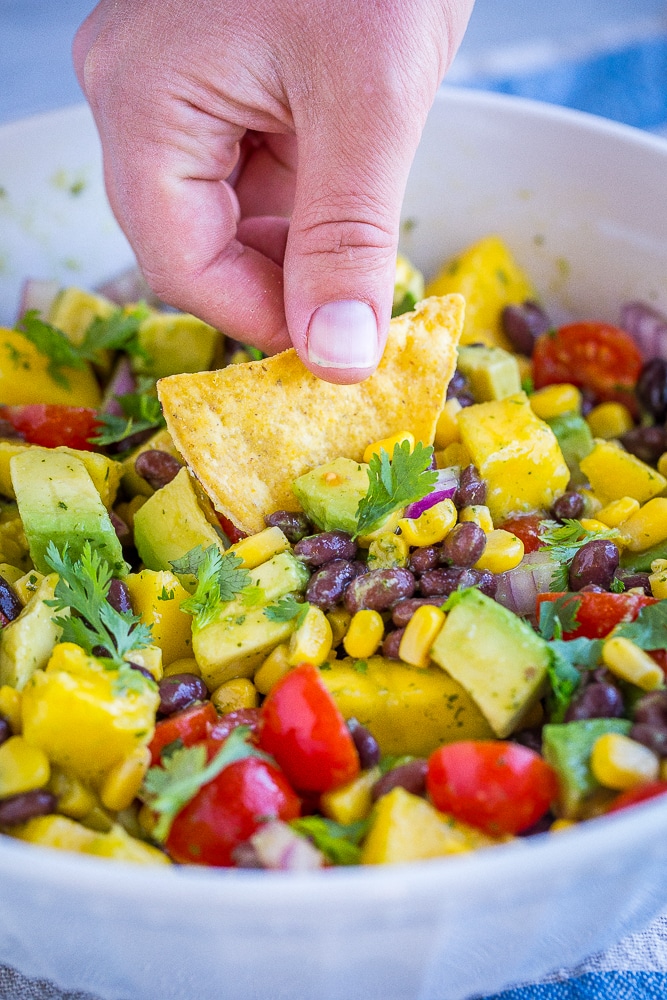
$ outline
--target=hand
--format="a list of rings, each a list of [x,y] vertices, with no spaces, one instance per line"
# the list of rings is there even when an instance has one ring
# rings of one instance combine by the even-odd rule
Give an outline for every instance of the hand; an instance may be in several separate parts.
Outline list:
[[[107,189],[111,205],[153,290],[165,301],[195,314],[237,339],[272,354],[293,344],[309,370],[332,382],[358,382],[372,373],[382,355],[390,316],[401,205],[408,174],[435,93],[463,34],[474,0],[174,0],[102,0],[78,31],[74,45],[75,66],[101,135]]]

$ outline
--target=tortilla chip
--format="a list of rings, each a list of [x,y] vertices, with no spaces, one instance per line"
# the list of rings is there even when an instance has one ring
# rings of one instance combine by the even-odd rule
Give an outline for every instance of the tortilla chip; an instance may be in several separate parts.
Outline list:
[[[456,349],[464,319],[464,300],[459,294],[425,299],[411,312],[392,320],[385,352],[377,371],[362,384],[336,385],[318,379],[306,369],[293,349],[263,360],[229,366],[221,370],[170,376],[158,382],[158,392],[168,427],[176,447],[218,510],[244,532],[254,533],[265,527],[264,516],[280,509],[300,509],[291,487],[295,479],[312,468],[341,456],[360,461],[368,445],[402,431],[410,431],[416,440],[431,445],[448,384],[456,364]]]

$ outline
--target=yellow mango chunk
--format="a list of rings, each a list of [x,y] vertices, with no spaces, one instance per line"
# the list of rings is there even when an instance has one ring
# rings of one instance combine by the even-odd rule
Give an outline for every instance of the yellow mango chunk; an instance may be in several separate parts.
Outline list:
[[[147,684],[139,691],[118,689],[118,670],[110,670],[73,643],[60,643],[55,648],[45,670],[34,673],[24,688],[22,703],[23,734],[26,742],[43,750],[51,761],[94,787],[98,787],[109,770],[139,747],[148,744],[154,731],[155,714],[159,703],[157,688]]]
[[[530,280],[514,259],[508,247],[498,236],[490,235],[471,246],[447,262],[426,288],[426,296],[449,294],[456,291],[466,298],[466,309],[461,345],[479,342],[512,350],[510,343],[502,330],[500,317],[504,306],[536,298],[536,292]]]
[[[70,386],[61,385],[48,373],[49,359],[43,354],[20,332],[0,327],[0,399],[6,405],[20,405],[34,403],[60,404],[97,407],[101,399],[99,387],[91,368],[87,365],[82,369],[63,368],[62,373]]]
[[[140,864],[170,864],[169,859],[158,849],[131,836],[119,825],[113,825],[110,831],[103,833],[93,830],[67,817],[58,815],[50,815],[32,819],[12,830],[11,835],[24,841],[43,846],[67,851],[71,851]]]
[[[482,478],[487,481],[487,504],[495,524],[499,524],[512,514],[548,510],[554,502],[566,489],[570,474],[557,440],[550,426],[536,416],[525,393],[521,392],[503,399],[479,404],[464,408],[459,415],[459,423],[462,440]]]
[[[630,497],[642,504],[665,491],[667,487],[667,479],[656,470],[612,441],[596,440],[594,448],[580,463],[580,468],[589,481],[594,494],[604,505],[625,497]]]
[[[463,853],[484,847],[492,846],[499,842],[437,810],[427,801],[406,791],[398,786],[380,799],[375,808],[371,827],[363,845],[361,859],[362,864],[394,864]]]
[[[337,822],[344,824],[350,824],[364,819],[370,814],[372,807],[372,791],[373,787],[382,774],[378,766],[362,773],[356,778],[344,785],[323,794],[320,800],[320,807],[325,816]]]
[[[192,656],[192,617],[179,609],[181,604],[190,596],[178,579],[172,572],[145,569],[138,573],[130,574],[124,579],[129,591],[134,612],[140,616],[142,622],[152,627],[152,642],[162,649],[162,662],[164,667],[176,660]]]

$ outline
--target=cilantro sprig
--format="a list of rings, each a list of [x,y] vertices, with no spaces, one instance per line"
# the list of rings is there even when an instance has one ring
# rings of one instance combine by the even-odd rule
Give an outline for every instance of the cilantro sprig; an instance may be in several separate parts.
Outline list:
[[[618,539],[618,529],[612,529],[595,531],[585,528],[579,520],[567,518],[561,523],[550,520],[545,520],[540,523],[540,530],[539,537],[541,544],[540,550],[548,550],[552,558],[556,564],[551,581],[552,590],[566,590],[568,586],[568,568],[580,548],[592,540]]]
[[[368,471],[369,485],[366,495],[360,500],[356,514],[357,522],[355,537],[369,533],[381,523],[388,515],[410,503],[416,502],[428,494],[437,480],[437,471],[430,468],[434,449],[418,441],[412,451],[408,440],[395,443],[391,459],[384,449],[371,457]]]
[[[180,604],[181,609],[194,617],[193,628],[200,630],[214,619],[220,604],[231,600],[248,586],[251,580],[248,570],[242,567],[242,559],[232,552],[222,553],[216,544],[212,544],[205,549],[200,545],[196,546],[179,559],[171,561],[171,565],[176,575],[194,575],[198,581],[193,594]]]
[[[112,574],[111,566],[85,541],[79,559],[73,561],[66,544],[61,552],[51,540],[45,552],[45,561],[59,576],[54,593],[54,599],[45,603],[59,611],[71,610],[74,614],[57,616],[54,620],[62,628],[62,641],[76,643],[87,653],[94,656],[101,647],[108,654],[102,661],[111,668],[121,671],[124,679],[123,687],[139,689],[145,686],[146,678],[132,669],[126,658],[130,653],[148,647],[152,638],[152,629],[131,612],[119,612],[107,600]]]
[[[667,600],[662,600],[655,604],[645,605],[640,611],[635,621],[621,623],[612,631],[615,637],[620,636],[628,639],[644,650],[655,650],[667,648]]]
[[[272,763],[272,758],[252,745],[249,739],[251,731],[249,726],[237,726],[222,744],[218,753],[208,763],[206,746],[202,743],[176,749],[167,756],[162,755],[162,765],[150,768],[144,780],[142,796],[153,812],[157,813],[159,817],[152,834],[157,841],[164,842],[167,838],[174,818],[191,800],[203,786],[213,780],[226,767],[236,761],[253,756]]]
[[[153,391],[154,383],[153,379],[142,379],[139,384],[136,392],[114,396],[123,411],[123,416],[107,413],[100,413],[96,419],[97,433],[89,441],[100,446],[122,443],[137,433],[148,430],[156,430],[166,425],[160,402]]]
[[[314,844],[334,865],[355,865],[360,863],[361,851],[359,846],[369,827],[369,820],[364,820],[349,824],[342,824],[320,816],[312,815],[298,818],[291,821],[290,826],[298,833],[309,838]]]
[[[294,620],[297,628],[301,625],[307,614],[310,606],[307,602],[298,601],[295,596],[291,594],[287,594],[265,608],[264,613],[269,620],[275,622],[286,622]]]

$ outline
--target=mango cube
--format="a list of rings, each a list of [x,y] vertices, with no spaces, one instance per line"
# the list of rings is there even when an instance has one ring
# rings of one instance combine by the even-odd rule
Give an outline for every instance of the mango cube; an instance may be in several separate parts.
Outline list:
[[[192,657],[192,617],[179,609],[181,604],[190,596],[172,571],[145,569],[138,573],[129,574],[125,581],[129,591],[134,612],[140,616],[142,622],[152,627],[152,642],[162,649],[162,662],[165,667],[175,660]]]
[[[667,487],[667,479],[656,470],[612,441],[596,440],[595,447],[580,463],[580,468],[589,481],[595,496],[605,505],[625,497],[632,497],[641,504],[663,493]]]

